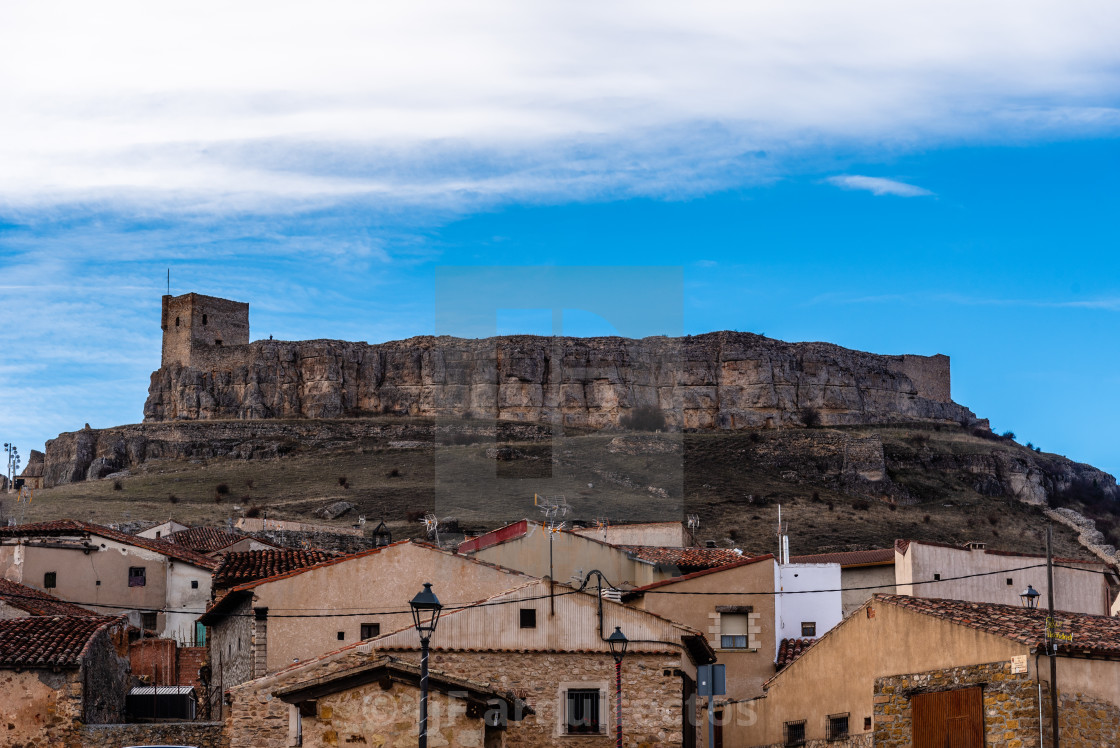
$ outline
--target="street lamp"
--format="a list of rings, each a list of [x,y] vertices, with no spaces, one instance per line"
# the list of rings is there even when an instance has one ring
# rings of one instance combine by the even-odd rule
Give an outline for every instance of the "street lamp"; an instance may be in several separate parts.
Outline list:
[[[1020,597],[1025,607],[1029,609],[1036,609],[1041,593],[1034,589],[1032,585],[1028,585],[1027,589],[1020,593]]]
[[[616,678],[616,748],[622,748],[623,743],[622,732],[622,706],[621,683],[621,662],[626,652],[629,641],[625,635],[621,632],[620,627],[616,627],[614,632],[606,639],[615,662]]]
[[[428,694],[428,660],[430,639],[435,630],[443,607],[431,589],[431,583],[424,583],[423,588],[410,602],[414,624],[421,640],[421,676],[420,685],[421,691],[419,741],[419,748],[427,748]]]

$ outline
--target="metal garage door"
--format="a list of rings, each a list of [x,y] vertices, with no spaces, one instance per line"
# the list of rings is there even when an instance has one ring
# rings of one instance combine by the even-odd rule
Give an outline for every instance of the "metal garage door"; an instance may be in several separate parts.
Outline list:
[[[912,718],[912,738],[914,748],[983,748],[984,742],[982,689],[978,687],[915,695],[911,698]]]

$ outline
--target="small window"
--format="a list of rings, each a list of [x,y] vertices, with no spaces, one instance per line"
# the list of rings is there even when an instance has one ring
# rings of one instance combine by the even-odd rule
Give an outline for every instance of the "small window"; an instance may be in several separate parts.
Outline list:
[[[749,621],[748,614],[742,613],[720,613],[720,646],[724,649],[749,649]]]
[[[156,531],[155,537],[158,539],[161,537],[161,531]]]
[[[340,642],[345,640],[345,632],[343,631],[338,631],[337,634],[337,638]]]
[[[829,715],[828,718],[827,735],[826,736],[828,741],[837,741],[846,740],[849,736],[849,713],[843,713],[845,714]]]
[[[191,588],[194,589],[198,589],[199,587],[199,581],[197,580],[191,580]]]
[[[1007,578],[1006,580],[1006,584],[1009,586],[1013,586],[1013,578]]]
[[[52,571],[44,573],[44,581],[43,585],[44,589],[51,589],[56,588],[57,582],[57,573]]]
[[[361,639],[366,640],[375,638],[380,635],[380,623],[362,623],[360,627],[361,629]]]
[[[784,746],[801,746],[805,745],[805,729],[806,723],[804,719],[799,721],[787,722],[784,725]]]
[[[941,577],[940,573],[935,573],[933,576],[934,581],[940,581]]]
[[[180,326],[180,318],[178,317],[176,317],[175,322],[175,326],[178,327]]]
[[[141,612],[141,629],[149,631],[155,631],[157,628],[157,614],[154,612]]]
[[[216,346],[222,346],[222,340],[220,339],[216,339],[215,342]]]
[[[207,325],[208,321],[207,315],[203,313],[202,318],[202,323],[204,326]]]
[[[535,608],[522,608],[520,611],[520,628],[525,629],[535,629],[537,625]]]
[[[816,637],[816,622],[801,622],[801,637]]]
[[[869,716],[864,718],[864,731],[870,731],[872,728],[872,718]]]
[[[146,567],[130,567],[128,573],[128,587],[141,587],[146,586]]]
[[[572,689],[567,691],[566,702],[567,709],[566,718],[566,734],[597,734],[603,731],[600,719],[600,689]]]

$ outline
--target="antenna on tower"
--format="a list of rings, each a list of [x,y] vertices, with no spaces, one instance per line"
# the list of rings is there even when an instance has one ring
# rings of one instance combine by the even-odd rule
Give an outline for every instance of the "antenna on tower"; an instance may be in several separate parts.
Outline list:
[[[170,296],[170,270],[168,267],[167,272],[167,295]]]
[[[779,503],[778,508],[778,560],[779,564],[789,564],[789,550],[788,523],[783,524],[781,516],[781,506]]]
[[[698,514],[687,514],[687,527],[690,531],[694,531],[698,529],[700,525],[700,520]]]

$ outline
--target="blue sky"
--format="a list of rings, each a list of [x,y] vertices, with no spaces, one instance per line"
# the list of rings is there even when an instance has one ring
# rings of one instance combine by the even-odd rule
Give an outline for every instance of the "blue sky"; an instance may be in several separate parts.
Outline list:
[[[1120,473],[1112,425],[1120,420],[1120,265],[1115,210],[1120,149],[1120,9],[1113,3],[848,3],[690,4],[689,13],[671,3],[435,4],[420,9],[370,4],[197,4],[179,10],[108,1],[53,10],[35,6],[0,8],[0,346],[0,431],[26,454],[60,431],[136,422],[159,354],[159,299],[170,267],[173,294],[193,290],[250,302],[254,337],[386,340],[436,332],[436,268],[477,265],[680,266],[684,284],[678,322],[654,322],[691,333],[730,328],[791,340],[823,340],[879,353],[944,353],[953,357],[953,398],[1043,448]],[[589,316],[567,315],[566,333],[609,332]],[[538,331],[547,318],[503,317],[503,331]]]

